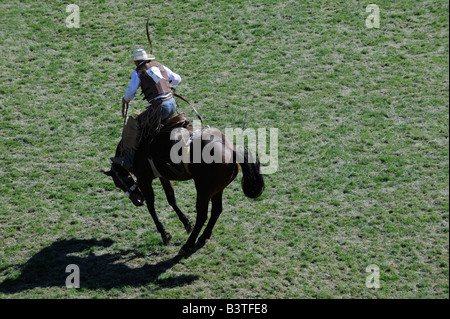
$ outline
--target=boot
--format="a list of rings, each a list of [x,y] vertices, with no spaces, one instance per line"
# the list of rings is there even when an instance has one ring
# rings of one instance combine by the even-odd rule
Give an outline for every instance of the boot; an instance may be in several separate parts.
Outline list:
[[[110,159],[113,164],[121,165],[123,167],[130,172],[132,172],[133,166],[134,156],[134,152],[131,152],[127,150],[124,151],[124,156],[122,157],[114,157]]]

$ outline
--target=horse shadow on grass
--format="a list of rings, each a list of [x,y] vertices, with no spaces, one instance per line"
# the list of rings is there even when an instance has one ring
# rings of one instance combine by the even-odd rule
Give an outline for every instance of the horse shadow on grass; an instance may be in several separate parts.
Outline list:
[[[101,289],[108,290],[116,288],[133,286],[137,287],[152,283],[162,287],[169,288],[192,284],[199,276],[183,274],[176,276],[160,276],[177,264],[183,258],[179,256],[154,264],[146,264],[139,268],[132,268],[127,265],[125,261],[138,257],[133,251],[121,251],[117,253],[97,255],[92,250],[105,249],[115,243],[111,240],[99,240],[95,239],[85,240],[71,239],[73,240],[60,240],[41,250],[20,267],[20,275],[14,279],[7,279],[0,284],[0,292],[11,294],[39,287],[66,287],[66,278],[72,273],[66,273],[66,267],[71,264],[78,265],[80,272],[80,287],[86,289]],[[81,257],[75,255],[82,253]]]

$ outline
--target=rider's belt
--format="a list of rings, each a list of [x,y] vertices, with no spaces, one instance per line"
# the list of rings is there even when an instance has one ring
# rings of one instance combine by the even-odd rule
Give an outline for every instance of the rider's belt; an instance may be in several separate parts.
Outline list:
[[[169,100],[172,98],[173,98],[173,94],[171,92],[167,97],[161,98],[156,98],[148,102],[151,104],[157,103],[161,103]]]
[[[171,99],[172,97],[173,99],[173,94],[171,93],[166,97],[162,98],[162,101],[166,101]]]

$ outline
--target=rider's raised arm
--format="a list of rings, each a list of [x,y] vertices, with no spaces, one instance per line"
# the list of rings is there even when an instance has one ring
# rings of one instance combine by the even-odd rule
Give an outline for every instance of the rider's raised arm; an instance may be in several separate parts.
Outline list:
[[[129,85],[123,97],[123,99],[129,102],[135,97],[138,87],[139,89],[140,83],[140,79],[138,74],[137,71],[134,71]]]
[[[172,71],[168,68],[165,66],[163,66],[168,75],[172,85],[176,85],[180,83],[181,81],[181,76],[176,73]]]

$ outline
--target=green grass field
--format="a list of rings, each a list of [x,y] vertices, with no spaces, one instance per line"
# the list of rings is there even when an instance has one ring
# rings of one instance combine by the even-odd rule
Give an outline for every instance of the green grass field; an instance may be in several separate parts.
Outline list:
[[[134,67],[126,62],[136,48],[149,48],[145,34],[148,1],[23,1],[1,0],[0,13],[0,298],[449,298],[449,6],[448,1],[375,1],[380,8],[380,29],[365,28],[367,1],[191,0],[152,1],[151,29],[155,57],[184,78],[177,91],[195,104],[207,124],[220,129],[240,127],[247,112],[249,128],[279,128],[279,169],[274,175],[265,175],[266,190],[258,200],[248,200],[239,185],[242,174],[225,191],[223,212],[207,245],[188,258],[175,263],[173,259],[188,236],[168,203],[159,182],[154,182],[158,214],[173,238],[171,245],[164,246],[146,207],[136,208],[100,169],[107,169],[121,135],[121,101]],[[192,181],[174,184],[180,208],[194,221],[195,217],[195,189]],[[80,28],[66,28],[66,6],[73,2],[80,6]],[[68,264],[78,264],[81,272],[80,289],[65,288]],[[379,265],[381,289],[366,288],[367,265]],[[131,104],[131,112],[146,108],[138,99]],[[191,120],[196,117],[186,104],[179,104]]]

